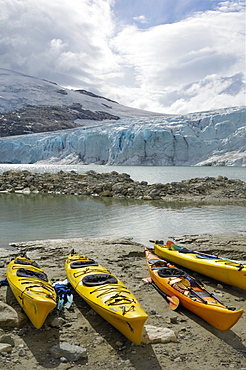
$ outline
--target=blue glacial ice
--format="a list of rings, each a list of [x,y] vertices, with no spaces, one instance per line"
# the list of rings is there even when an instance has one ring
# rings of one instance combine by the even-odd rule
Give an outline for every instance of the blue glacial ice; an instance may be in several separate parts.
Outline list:
[[[205,112],[193,113],[180,116],[176,115],[170,116],[143,117],[127,118],[115,121],[94,122],[92,126],[60,131],[0,138],[0,163],[48,163],[71,164],[79,163],[84,164],[137,165],[224,165],[246,166],[246,107],[235,107]]]

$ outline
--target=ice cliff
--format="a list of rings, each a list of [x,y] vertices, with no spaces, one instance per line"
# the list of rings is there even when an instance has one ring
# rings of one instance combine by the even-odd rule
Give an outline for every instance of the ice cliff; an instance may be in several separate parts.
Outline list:
[[[48,133],[32,134],[0,138],[0,163],[33,163],[40,162],[65,164],[78,163],[87,163],[119,165],[225,165],[246,166],[246,107],[236,107],[204,112],[194,113],[181,116],[167,116],[126,118],[118,120],[112,120],[91,126]]]
[[[54,83],[16,72],[0,68],[0,137],[0,163],[33,163],[42,162],[66,164],[79,163],[87,163],[119,165],[225,165],[246,166],[246,112],[245,107],[226,108],[215,111],[193,113],[181,116],[175,115],[161,115],[157,113],[148,112],[123,106],[114,101],[83,90],[75,91],[63,88]]]

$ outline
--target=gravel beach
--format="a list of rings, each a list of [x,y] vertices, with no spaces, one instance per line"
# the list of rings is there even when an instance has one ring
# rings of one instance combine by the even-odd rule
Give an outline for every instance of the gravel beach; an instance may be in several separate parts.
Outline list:
[[[97,370],[125,369],[129,370],[170,369],[175,366],[182,370],[207,369],[246,369],[246,318],[245,313],[231,330],[224,332],[217,330],[195,315],[182,307],[173,312],[164,299],[150,286],[145,284],[141,279],[148,276],[144,255],[144,245],[134,242],[130,239],[122,237],[118,239],[98,238],[30,241],[13,244],[9,249],[0,248],[0,280],[6,279],[6,266],[12,257],[21,252],[27,252],[28,257],[32,258],[45,270],[52,282],[66,279],[64,265],[65,259],[71,249],[97,260],[125,283],[138,299],[142,307],[149,316],[146,325],[152,325],[161,328],[168,328],[174,331],[177,338],[175,342],[134,345],[113,327],[99,316],[75,293],[72,306],[60,312],[56,309],[49,315],[44,326],[39,330],[34,328],[24,314],[21,327],[0,327],[0,342],[11,342],[12,350],[8,352],[0,352],[0,365],[2,369],[24,370],[29,369],[84,369]],[[221,256],[246,261],[246,236],[242,234],[222,234],[220,235],[188,235],[176,238],[170,235],[170,239],[180,244],[206,252],[217,253]],[[209,291],[214,292],[226,305],[246,309],[246,291],[224,284],[201,275],[192,273],[201,280]],[[54,358],[50,348],[62,342],[84,347],[88,358],[74,362],[63,358]],[[21,314],[21,310],[9,287],[4,286],[0,288],[0,302],[6,303]],[[146,240],[146,246],[151,248],[151,244]]]

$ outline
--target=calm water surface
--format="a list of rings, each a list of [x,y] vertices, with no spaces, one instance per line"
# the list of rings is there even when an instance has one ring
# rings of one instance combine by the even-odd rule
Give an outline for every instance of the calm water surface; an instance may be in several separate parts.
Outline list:
[[[189,205],[183,206],[179,203],[173,204],[156,201],[146,202],[146,201],[91,197],[44,194],[10,194],[0,193],[0,248],[12,242],[47,239],[82,237],[96,237],[107,236],[118,237],[127,236],[148,246],[149,239],[166,239],[176,235],[193,234],[235,232],[246,232],[246,207],[234,206],[208,206],[196,207]],[[139,167],[97,166],[48,166],[26,165],[0,165],[0,173],[10,169],[25,169],[38,172],[57,172],[61,169],[65,171],[74,170],[81,173],[93,169],[98,172],[109,172],[113,170],[129,173],[134,180],[145,180],[150,183],[159,182],[165,183],[195,177],[215,176],[222,175],[231,178],[239,178],[246,182],[246,168],[238,167]]]

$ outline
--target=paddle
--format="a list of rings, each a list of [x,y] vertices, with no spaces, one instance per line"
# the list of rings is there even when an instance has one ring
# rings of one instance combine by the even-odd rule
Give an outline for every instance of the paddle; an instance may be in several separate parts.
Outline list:
[[[154,283],[150,277],[142,279],[145,282],[151,285],[158,291],[161,296],[165,298],[167,302],[168,302],[171,309],[174,310],[178,307],[179,303],[179,301],[178,297],[174,296],[171,297],[169,296],[165,293]]]

